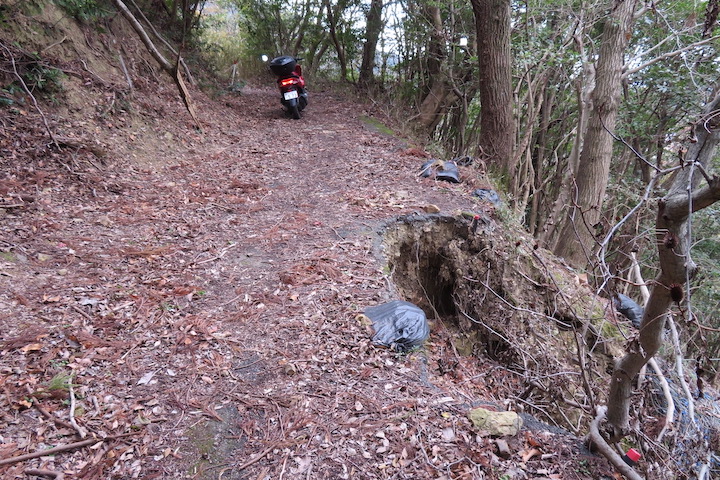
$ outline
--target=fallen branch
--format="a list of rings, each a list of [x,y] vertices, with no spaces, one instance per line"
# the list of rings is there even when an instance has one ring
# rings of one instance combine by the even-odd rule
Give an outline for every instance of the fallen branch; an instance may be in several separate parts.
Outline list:
[[[24,471],[25,474],[30,475],[52,478],[56,480],[64,480],[64,473],[60,471],[47,470],[39,469],[29,469]]]
[[[606,457],[609,462],[623,475],[630,480],[643,480],[643,477],[638,474],[635,470],[625,463],[621,457],[610,447],[602,436],[599,431],[599,425],[605,418],[607,407],[600,405],[597,409],[597,414],[590,425],[589,437],[593,448]]]
[[[70,408],[69,415],[70,423],[80,436],[82,438],[84,438],[88,435],[84,428],[80,427],[77,423],[75,417],[75,413],[76,401],[73,387],[72,382],[69,382]]]
[[[651,358],[648,362],[655,372],[660,383],[667,405],[665,422],[663,427],[657,438],[656,442],[660,442],[664,436],[671,427],[674,422],[675,405],[667,380],[659,366],[654,358]]]
[[[12,464],[39,457],[58,453],[73,450],[105,441],[106,439],[96,439],[94,438],[55,447],[50,449],[8,458],[0,460],[0,465]]]
[[[687,401],[688,414],[691,422],[696,427],[695,404],[692,394],[684,376],[683,366],[682,362],[683,358],[678,332],[674,321],[672,315],[668,315],[666,321],[670,329],[675,354],[676,372]]]
[[[59,145],[67,146],[73,148],[80,149],[84,149],[89,151],[98,158],[102,160],[103,158],[107,156],[107,152],[100,147],[94,145],[89,141],[81,139],[76,139],[68,137],[61,136],[57,136],[56,140]]]
[[[16,463],[31,459],[77,449],[83,447],[113,440],[124,437],[136,435],[140,433],[140,431],[134,432],[110,436],[103,438],[94,438],[59,446],[52,448],[18,456],[0,459],[0,466]]]
[[[140,16],[146,23],[155,36],[169,49],[172,54],[178,56],[178,61],[182,66],[185,73],[191,85],[195,85],[196,83],[191,73],[189,68],[183,59],[179,55],[178,51],[174,49],[171,45],[155,28],[150,21],[149,21],[140,8],[135,2],[134,0],[129,0],[138,12]]]
[[[157,48],[149,37],[140,23],[135,17],[122,0],[114,0],[114,4],[130,24],[153,57],[167,73],[171,75],[179,91],[185,105],[188,111],[195,122],[197,128],[200,129],[200,123],[197,117],[188,91],[180,74],[177,63],[175,66],[167,60]]]
[[[55,46],[62,44],[66,39],[67,41],[67,36],[63,36],[63,38],[59,41],[52,44],[42,49],[41,52],[42,53],[44,54],[46,51],[54,47]]]
[[[52,421],[57,425],[60,426],[71,429],[74,429],[73,425],[53,415],[42,407],[39,402],[39,400],[35,397],[33,397],[33,405],[43,416]]]
[[[263,458],[269,453],[277,447],[280,443],[274,443],[261,452],[255,457],[236,467],[237,471],[241,471],[257,462]]]
[[[219,254],[213,257],[197,262],[196,265],[199,265],[217,260],[222,259],[225,254],[226,254],[228,250],[236,246],[238,244],[237,242],[229,245],[229,246],[222,249]]]
[[[131,90],[133,90],[134,86],[123,58],[122,54],[118,49],[118,56],[122,71],[125,76],[127,82],[130,89]]]

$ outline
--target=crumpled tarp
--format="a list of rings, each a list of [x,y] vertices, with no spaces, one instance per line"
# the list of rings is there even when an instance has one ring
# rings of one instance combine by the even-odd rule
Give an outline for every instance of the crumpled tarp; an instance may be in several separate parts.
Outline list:
[[[366,308],[364,313],[372,322],[374,331],[373,342],[393,349],[397,351],[404,352],[421,345],[429,336],[430,330],[424,311],[410,302],[396,300],[385,304]]]
[[[499,205],[501,202],[500,196],[498,194],[495,190],[487,189],[476,189],[472,195],[481,199],[481,200],[485,200],[495,205]]]
[[[438,180],[442,180],[454,183],[460,183],[459,172],[457,164],[453,161],[444,161],[432,159],[422,164],[420,176],[425,178],[432,177]]]
[[[632,325],[639,330],[644,312],[644,309],[629,297],[618,292],[613,299],[613,305],[617,311],[630,320]]]

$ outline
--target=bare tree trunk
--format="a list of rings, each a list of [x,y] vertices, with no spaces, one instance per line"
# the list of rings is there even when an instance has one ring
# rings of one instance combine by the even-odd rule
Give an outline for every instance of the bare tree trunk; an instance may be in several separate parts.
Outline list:
[[[200,128],[200,124],[195,112],[189,92],[187,89],[178,69],[179,63],[173,66],[157,49],[139,22],[125,5],[122,0],[113,0],[116,6],[131,25],[145,45],[150,53],[167,73],[171,75],[187,108],[197,127]]]
[[[443,32],[443,23],[440,8],[435,5],[429,5],[425,7],[425,12],[431,23],[431,30],[427,61],[430,88],[420,105],[419,109],[418,122],[424,127],[430,129],[436,126],[445,110],[447,97],[451,92],[443,71],[443,67],[447,57]]]
[[[365,42],[363,48],[362,62],[359,74],[359,84],[361,88],[368,89],[374,82],[374,76],[375,58],[378,40],[382,29],[382,16],[383,0],[372,0],[371,5],[366,18],[366,29]]]
[[[613,138],[610,132],[614,131],[621,93],[623,55],[630,37],[637,0],[611,0],[610,5],[611,11],[604,24],[597,66],[595,88],[592,93],[592,108],[588,121],[587,133],[581,152],[575,177],[570,179],[570,204],[564,218],[554,253],[564,258],[574,267],[583,267],[587,265],[590,254],[595,250],[595,240],[593,228],[601,220],[601,213],[607,185],[612,154]]]
[[[612,425],[615,436],[622,436],[629,426],[629,410],[633,378],[658,350],[662,344],[663,329],[667,313],[673,303],[681,307],[690,282],[697,268],[690,256],[691,237],[689,227],[690,214],[720,201],[720,178],[701,175],[704,165],[708,165],[713,158],[720,141],[720,94],[707,105],[705,113],[696,126],[697,143],[690,144],[686,158],[686,165],[678,172],[668,193],[659,203],[656,224],[656,233],[661,271],[654,281],[651,293],[645,309],[638,339],[630,346],[626,355],[617,362],[613,374],[608,402],[607,420]],[[697,188],[704,176],[708,185]]]
[[[139,7],[134,0],[130,0],[130,2],[153,33],[171,52],[179,58],[179,62],[182,66],[186,76],[192,85],[195,85],[195,81],[188,66],[179,54],[179,52],[171,46],[169,42],[158,32]]]
[[[512,108],[513,102],[512,89],[510,39],[511,23],[510,0],[472,0],[477,35],[479,68],[479,95],[481,106],[479,149],[489,161],[489,165],[507,180],[513,175],[515,167],[513,154],[515,130]]]
[[[542,228],[542,222],[548,219],[541,220],[539,214],[540,205],[546,195],[542,190],[543,179],[547,175],[545,171],[546,159],[548,155],[546,151],[547,143],[547,135],[550,124],[550,117],[555,105],[556,92],[545,85],[543,88],[543,93],[544,97],[540,112],[540,120],[538,128],[538,133],[533,146],[533,168],[535,176],[533,180],[533,193],[529,212],[527,216],[527,224],[531,234],[536,235],[537,230]]]
[[[332,8],[329,0],[324,0],[329,28],[329,33],[335,48],[340,66],[340,76],[343,81],[347,80],[347,60],[345,50],[338,37],[337,32],[337,27],[338,15],[342,10],[344,2],[339,2],[334,9]]]

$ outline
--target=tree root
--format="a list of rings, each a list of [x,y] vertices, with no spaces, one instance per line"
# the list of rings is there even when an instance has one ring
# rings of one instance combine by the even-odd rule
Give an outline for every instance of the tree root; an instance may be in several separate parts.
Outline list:
[[[623,460],[607,443],[601,435],[599,431],[599,425],[605,418],[608,407],[600,406],[597,409],[597,415],[590,425],[589,438],[594,448],[600,453],[623,475],[629,480],[645,480],[633,468],[626,464]]]

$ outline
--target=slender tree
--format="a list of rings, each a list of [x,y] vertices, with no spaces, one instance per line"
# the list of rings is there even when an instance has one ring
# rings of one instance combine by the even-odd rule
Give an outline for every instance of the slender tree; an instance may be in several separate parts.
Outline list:
[[[710,206],[720,200],[720,176],[706,174],[706,169],[714,158],[720,139],[720,91],[707,105],[704,112],[694,126],[694,142],[690,143],[682,168],[677,171],[670,189],[658,205],[656,224],[657,247],[659,256],[660,272],[652,283],[652,289],[644,313],[638,336],[633,340],[624,357],[617,361],[612,377],[607,409],[607,418],[610,428],[609,441],[615,442],[625,435],[629,428],[629,412],[632,395],[632,382],[640,370],[658,351],[663,343],[663,332],[669,310],[674,307],[681,313],[685,310],[691,281],[695,275],[697,267],[690,254],[690,249],[693,239],[690,223],[692,214]],[[599,430],[592,440],[602,443],[604,439],[599,437]],[[606,453],[612,459],[617,460],[614,455]]]
[[[340,39],[338,33],[337,28],[339,20],[339,15],[344,9],[347,2],[344,0],[338,1],[335,5],[331,5],[330,0],[324,0],[324,4],[326,11],[327,24],[328,26],[330,37],[334,45],[340,69],[340,77],[343,81],[347,79],[347,58],[345,48]]]
[[[425,6],[424,12],[430,23],[430,40],[428,48],[427,65],[430,87],[419,108],[419,123],[425,127],[431,128],[440,120],[439,116],[442,111],[446,98],[451,92],[447,83],[447,79],[443,69],[447,55],[443,33],[443,23],[440,9],[437,5],[431,4]]]
[[[370,88],[374,82],[374,73],[377,45],[383,25],[382,15],[383,5],[383,0],[371,0],[371,4],[366,16],[366,21],[365,42],[363,47],[362,60],[359,75],[359,84],[361,88],[366,89]]]
[[[577,170],[567,186],[570,190],[570,200],[554,252],[576,267],[586,266],[595,247],[595,236],[594,227],[599,223],[608,182],[614,141],[612,134],[615,127],[622,90],[622,80],[623,56],[629,41],[636,8],[637,0],[610,0],[610,14],[605,18],[595,77],[595,87],[591,95],[591,110],[588,119],[587,131],[580,156]]]
[[[507,180],[514,170],[514,130],[510,40],[511,24],[511,0],[472,0],[477,36],[477,48],[479,67],[479,94],[481,109],[479,150],[488,160],[490,165]]]

